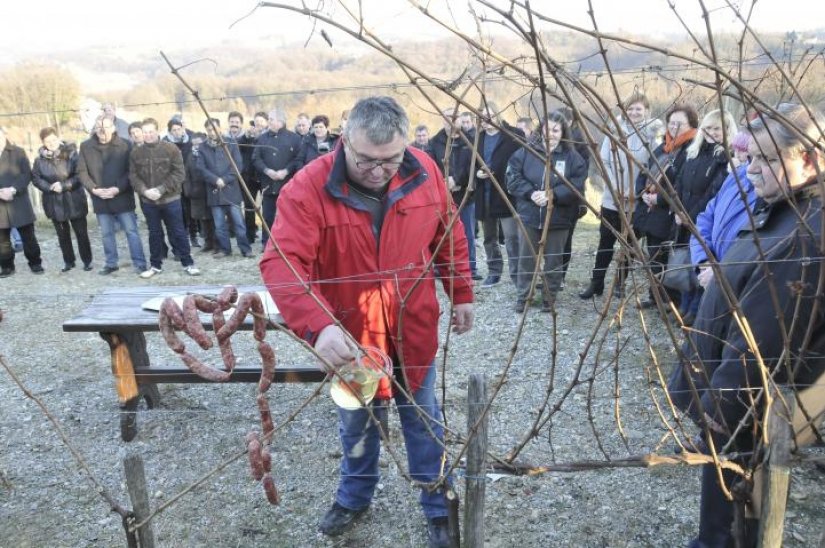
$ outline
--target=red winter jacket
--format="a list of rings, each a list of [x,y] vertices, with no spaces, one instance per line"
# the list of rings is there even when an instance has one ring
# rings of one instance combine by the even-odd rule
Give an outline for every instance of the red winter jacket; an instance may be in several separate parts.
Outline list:
[[[425,272],[425,268],[445,234],[448,221],[457,215],[439,170],[426,153],[407,147],[402,165],[389,184],[386,211],[378,245],[373,233],[371,215],[358,200],[349,196],[343,147],[339,145],[333,153],[325,155],[298,172],[280,194],[272,238],[299,275],[350,334],[363,345],[375,346],[398,358],[409,390],[417,391],[437,351],[439,308],[432,269]],[[288,326],[302,338],[313,343],[321,330],[334,322],[308,294],[270,242],[260,263],[262,277]],[[451,293],[455,305],[473,302],[466,238],[460,221],[456,218],[451,235],[437,251],[436,259],[446,292]],[[377,397],[391,397],[390,383],[382,382]]]

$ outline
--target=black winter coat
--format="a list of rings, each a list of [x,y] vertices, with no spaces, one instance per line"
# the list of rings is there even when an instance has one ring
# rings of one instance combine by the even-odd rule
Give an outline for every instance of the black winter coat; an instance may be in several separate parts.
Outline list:
[[[689,141],[670,153],[664,151],[664,143],[655,149],[648,163],[648,171],[652,174],[659,174],[663,168],[665,177],[650,178],[645,171],[640,171],[635,184],[636,204],[633,216],[633,226],[639,235],[649,235],[666,241],[672,237],[674,224],[671,208],[662,193],[667,193],[674,199],[673,186],[685,162]],[[642,194],[648,186],[655,186],[659,194],[657,204],[649,208],[641,198]]]
[[[88,201],[86,193],[77,175],[78,154],[75,145],[63,143],[54,154],[44,147],[41,147],[34,162],[32,173],[32,182],[43,194],[43,208],[47,218],[60,222],[86,217],[88,210]],[[61,182],[61,192],[54,192],[50,187],[56,182]]]
[[[507,203],[514,204],[513,198],[508,193],[506,201],[495,187],[491,178],[480,179],[471,174],[475,181],[476,219],[501,218],[511,217],[512,215]],[[489,167],[502,189],[506,194],[506,172],[509,159],[521,145],[504,131],[500,131],[498,143],[493,151],[492,158]],[[485,131],[479,129],[480,133],[478,140],[478,156],[483,159],[484,143],[489,137]],[[513,134],[523,137],[523,131],[502,121],[500,126]],[[480,169],[482,162],[476,162]]]
[[[209,142],[205,142],[199,148],[196,164],[198,173],[205,184],[206,194],[206,202],[209,207],[215,206],[238,205],[242,203],[243,197],[239,182],[230,162],[221,146],[217,145],[213,146]],[[236,164],[242,162],[240,151],[236,143],[227,141],[229,149]],[[216,184],[218,179],[222,179],[226,185],[220,190]]]
[[[825,262],[822,252],[822,200],[815,185],[795,192],[791,199],[801,218],[786,199],[754,210],[755,231],[747,223],[725,255],[721,265],[722,272],[733,291],[764,362],[770,372],[776,372],[772,382],[779,384],[789,382],[788,366],[794,370],[794,381],[801,391],[806,385],[814,384],[825,371],[825,309],[821,305],[821,295],[817,295],[820,272]],[[705,290],[695,322],[682,349],[688,361],[675,370],[668,384],[676,406],[689,412],[697,424],[705,423],[687,380],[688,374],[693,380],[704,411],[714,420],[733,431],[748,409],[749,395],[742,391],[747,387],[762,387],[762,381],[752,347],[733,314],[716,277]],[[781,358],[786,350],[789,354],[789,363]],[[812,334],[810,342],[804,343],[808,333]],[[758,237],[760,248],[753,244]],[[782,344],[786,333],[788,343]]]
[[[324,141],[318,142],[313,132],[311,132],[302,138],[301,149],[298,158],[297,164],[295,164],[300,166],[295,170],[302,168],[317,158],[334,150],[339,140],[339,136],[335,134],[329,133]]]
[[[449,163],[447,149],[448,136],[445,130],[441,129],[429,142],[429,154],[434,159],[445,180],[451,175],[457,187],[451,194],[456,205],[460,204],[463,199],[471,177],[470,168],[472,160],[472,150],[460,135],[450,140]],[[467,202],[474,199],[472,191]],[[445,165],[448,165],[449,173],[445,171]]]
[[[207,205],[206,190],[206,185],[200,172],[197,166],[197,162],[200,152],[193,149],[185,166],[186,176],[183,186],[183,195],[189,199],[190,207],[190,214],[193,219],[200,220],[212,220],[212,215]],[[202,144],[201,147],[206,146]]]
[[[523,223],[533,228],[541,229],[547,217],[548,206],[539,207],[530,199],[533,192],[545,189],[545,149],[541,143],[535,142],[532,146],[542,156],[537,156],[526,148],[521,148],[511,156],[507,173],[507,190],[515,199],[517,211]],[[550,175],[550,183],[553,194],[553,205],[550,221],[550,229],[571,229],[576,223],[581,200],[576,193],[560,176],[561,173],[580,194],[584,195],[584,185],[588,170],[586,162],[572,147],[558,146],[551,154],[551,162],[554,167]]]
[[[694,222],[718,190],[728,174],[727,165],[727,156],[721,148],[717,153],[713,153],[718,146],[704,141],[696,157],[686,160],[676,179],[675,189],[683,207]],[[680,243],[688,243],[691,234],[685,226],[676,227],[675,239]]]
[[[116,214],[135,210],[134,192],[129,180],[129,167],[130,143],[122,139],[115,134],[110,142],[106,144],[101,144],[96,135],[81,143],[78,160],[78,176],[81,182],[92,198],[93,209],[95,213],[108,214]],[[103,199],[92,194],[92,189],[117,187],[120,191],[113,199]]]
[[[282,127],[276,134],[269,130],[262,133],[258,140],[252,156],[252,161],[258,175],[262,190],[265,195],[278,195],[283,187],[300,167],[301,136]],[[279,181],[272,180],[265,172],[266,169],[280,170],[285,169],[289,172],[284,179]]]
[[[35,222],[36,218],[30,199],[28,189],[32,176],[29,160],[23,149],[6,141],[6,147],[0,150],[0,188],[8,188],[12,187],[16,189],[16,193],[11,201],[0,200],[0,228],[9,228],[26,226]]]

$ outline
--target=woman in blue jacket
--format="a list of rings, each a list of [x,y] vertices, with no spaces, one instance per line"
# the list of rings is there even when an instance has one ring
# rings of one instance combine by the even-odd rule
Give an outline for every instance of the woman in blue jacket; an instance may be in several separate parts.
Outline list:
[[[516,209],[526,230],[519,232],[519,257],[516,312],[524,312],[534,273],[538,266],[536,257],[545,222],[549,222],[543,257],[543,312],[552,312],[563,275],[563,256],[565,241],[578,216],[578,209],[584,193],[584,182],[587,176],[587,163],[570,145],[569,127],[562,113],[555,112],[547,116],[530,147],[524,147],[515,152],[509,161],[507,172],[507,190],[514,197]]]

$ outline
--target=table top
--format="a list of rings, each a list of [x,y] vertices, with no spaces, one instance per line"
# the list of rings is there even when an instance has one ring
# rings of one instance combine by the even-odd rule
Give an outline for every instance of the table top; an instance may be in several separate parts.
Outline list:
[[[90,304],[76,316],[64,322],[62,327],[64,332],[111,332],[158,331],[158,312],[143,309],[141,304],[153,298],[194,293],[212,296],[217,295],[224,287],[214,286],[158,286],[110,288],[95,296]],[[263,290],[264,286],[238,286],[238,294]],[[207,329],[212,329],[211,314],[201,314],[201,321]],[[249,331],[252,327],[252,318],[249,314],[240,329]],[[283,323],[282,317],[278,314],[272,317],[273,321]]]

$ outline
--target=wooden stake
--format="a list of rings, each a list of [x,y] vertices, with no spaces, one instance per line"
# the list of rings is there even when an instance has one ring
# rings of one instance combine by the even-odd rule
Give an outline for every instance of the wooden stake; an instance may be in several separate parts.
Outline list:
[[[792,419],[795,402],[793,393],[788,388],[783,388],[781,394],[775,394],[767,414],[768,443],[763,463],[765,468],[762,501],[762,510],[759,529],[759,548],[781,548],[783,539],[785,514],[790,478],[790,450],[792,442]]]
[[[133,509],[135,522],[140,523],[149,516],[151,512],[149,504],[148,491],[146,485],[144,467],[142,457],[138,454],[130,454],[124,460],[124,467],[127,486]],[[140,548],[155,548],[154,537],[150,521],[136,531],[139,541]]]
[[[481,416],[487,401],[487,389],[485,377],[480,374],[472,374],[469,380],[468,391],[468,431],[469,445],[467,453],[466,477],[465,526],[464,537],[468,548],[482,547],[484,543],[484,506],[486,483],[486,465],[488,422],[488,415]]]

